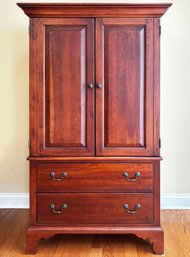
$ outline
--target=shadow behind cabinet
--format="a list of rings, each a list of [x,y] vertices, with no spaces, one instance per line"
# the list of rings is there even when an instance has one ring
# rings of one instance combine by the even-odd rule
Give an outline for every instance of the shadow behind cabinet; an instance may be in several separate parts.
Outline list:
[[[153,244],[154,253],[163,254],[163,231],[160,225],[160,187],[159,114],[159,61],[160,39],[160,18],[171,4],[59,4],[19,3],[19,5],[30,18],[29,34],[30,38],[30,154],[29,158],[30,164],[30,222],[27,234],[27,253],[36,253],[38,239],[51,237],[56,234],[77,233],[115,233],[122,234],[133,233],[142,238],[150,238]]]

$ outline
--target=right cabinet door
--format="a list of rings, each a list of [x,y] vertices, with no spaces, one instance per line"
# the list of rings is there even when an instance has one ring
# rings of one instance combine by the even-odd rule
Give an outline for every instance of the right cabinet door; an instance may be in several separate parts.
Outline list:
[[[96,155],[101,156],[149,156],[153,155],[153,19],[136,18],[101,18],[96,20],[96,112]],[[102,87],[97,87],[99,82]]]

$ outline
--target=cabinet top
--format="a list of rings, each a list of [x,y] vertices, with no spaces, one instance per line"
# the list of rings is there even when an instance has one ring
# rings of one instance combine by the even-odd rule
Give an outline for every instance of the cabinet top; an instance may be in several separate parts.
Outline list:
[[[22,3],[17,3],[17,5],[23,10],[25,14],[31,18],[50,17],[68,17],[72,16],[83,17],[148,17],[157,18],[161,17],[172,4],[171,3],[145,4],[129,4],[117,3],[119,4],[111,3],[69,3]]]

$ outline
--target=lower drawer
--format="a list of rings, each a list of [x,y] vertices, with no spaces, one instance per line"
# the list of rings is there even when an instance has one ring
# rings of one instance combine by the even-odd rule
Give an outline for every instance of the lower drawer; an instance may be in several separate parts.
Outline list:
[[[47,224],[89,224],[110,224],[114,223],[117,224],[128,224],[126,223],[135,224],[148,224],[153,223],[153,194],[149,193],[143,194],[127,193],[39,193],[37,196],[37,222]]]

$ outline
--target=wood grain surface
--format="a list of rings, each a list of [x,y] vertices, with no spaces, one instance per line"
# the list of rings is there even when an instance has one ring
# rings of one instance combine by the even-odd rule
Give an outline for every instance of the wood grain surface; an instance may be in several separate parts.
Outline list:
[[[138,15],[140,17],[161,17],[172,4],[170,3],[162,3],[156,4],[156,9],[154,4],[129,4],[131,3],[126,4],[102,3],[95,4],[95,3],[40,3],[17,3],[18,6],[23,9],[24,13],[30,17],[34,18],[35,17],[66,17],[70,16],[85,17],[100,17],[104,16],[107,17],[111,16],[118,17],[122,16],[135,17]]]
[[[36,120],[31,121],[34,127],[38,124],[35,138],[30,138],[31,146],[37,139],[37,155],[56,156],[93,156],[94,146],[94,120],[93,116],[94,108],[94,90],[88,88],[88,84],[94,82],[94,67],[93,54],[94,48],[93,44],[94,26],[94,19],[84,18],[50,19],[41,19],[37,26],[37,68],[37,82],[35,86],[35,80],[31,80],[31,87],[36,86],[36,92],[37,98],[35,102],[36,106]],[[34,51],[31,55],[35,54]]]
[[[132,235],[59,235],[47,240],[42,239],[39,243],[39,249],[35,257],[113,257],[145,257],[155,256],[152,252],[151,245],[147,242]],[[17,257],[26,256],[24,251],[25,247],[25,235],[28,222],[28,210],[0,209],[0,256],[5,257]],[[165,231],[165,257],[189,257],[190,247],[189,240],[190,242],[190,210],[164,210],[162,213],[162,224]]]
[[[30,216],[26,239],[26,252],[30,254],[37,252],[39,239],[40,250],[46,256],[105,256],[126,256],[144,253],[140,247],[146,245],[146,253],[152,250],[157,254],[164,253],[163,232],[160,222],[160,178],[159,149],[160,145],[159,126],[159,82],[160,18],[171,4],[82,4],[18,3],[18,5],[30,18],[29,34],[30,38],[30,137],[29,141],[30,155]],[[17,256],[21,255],[27,216],[26,211],[6,211],[2,215],[2,226],[7,225],[1,230],[2,238],[0,244],[4,250],[0,256],[16,256],[17,246],[21,246]],[[133,234],[145,240],[151,240],[152,249],[141,240],[125,234]],[[103,234],[100,236],[75,236],[88,233],[95,234]],[[176,241],[182,247],[181,232]],[[130,157],[128,165],[122,157]],[[115,232],[124,236],[112,236]],[[7,251],[6,243],[12,247]],[[176,242],[172,233],[172,242]],[[67,234],[76,234],[69,237]],[[107,232],[110,236],[104,236]],[[91,158],[92,163],[87,161]],[[178,257],[183,256],[177,253]]]
[[[120,192],[139,191],[152,192],[153,188],[153,167],[152,163],[118,163],[84,163],[80,164],[80,163],[75,164],[71,163],[50,163],[37,163],[37,177],[38,181],[37,186],[37,191],[40,192],[108,192]],[[51,171],[55,173],[55,178],[53,179],[50,175]],[[63,172],[66,172],[66,176],[62,178]],[[136,175],[139,171],[139,177],[136,177]],[[127,172],[128,177],[124,176]]]
[[[96,23],[96,82],[102,84],[102,88],[96,90],[96,155],[101,156],[153,156],[153,88],[153,19],[149,19],[137,18],[133,19],[127,18],[97,18]]]
[[[37,209],[38,215],[37,222],[40,224],[77,224],[78,226],[82,226],[82,224],[149,224],[153,223],[153,195],[150,193],[142,194],[130,193],[132,194],[112,193],[45,193],[37,193]],[[55,205],[54,211],[50,207],[51,203]],[[66,204],[66,209],[62,209],[62,204]],[[123,206],[127,203],[128,207],[126,210]],[[136,204],[140,204],[140,209],[136,208]],[[56,213],[59,211],[61,213]]]

